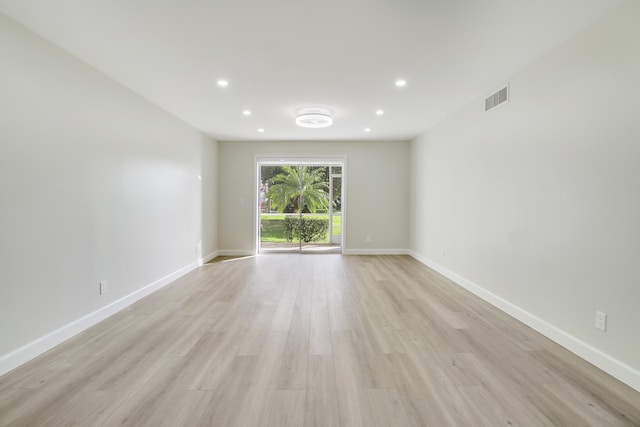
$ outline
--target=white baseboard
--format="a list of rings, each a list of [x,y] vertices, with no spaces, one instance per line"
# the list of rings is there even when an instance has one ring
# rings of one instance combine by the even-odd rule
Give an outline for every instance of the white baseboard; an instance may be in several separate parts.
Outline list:
[[[499,309],[520,321],[599,368],[638,391],[640,391],[640,372],[585,342],[577,338],[506,300],[465,278],[441,266],[429,259],[413,251],[407,253],[420,262],[436,271],[484,300]]]
[[[237,250],[230,249],[226,250],[219,250],[217,256],[250,256],[255,255],[255,252],[248,250]]]
[[[343,252],[344,255],[406,255],[410,252],[406,249],[344,249]]]
[[[33,341],[7,354],[0,357],[0,376],[31,360],[92,326],[129,306],[144,297],[167,285],[201,265],[201,261],[216,253],[212,253],[206,257],[190,264],[129,294],[52,332]]]
[[[201,258],[200,258],[198,262],[200,266],[214,259],[220,255],[220,251],[215,251],[208,254]]]
[[[406,249],[347,249],[343,248],[343,255],[408,255],[409,251]],[[228,249],[224,249],[217,252],[217,256],[249,256],[256,255],[254,251],[238,249],[240,250]]]

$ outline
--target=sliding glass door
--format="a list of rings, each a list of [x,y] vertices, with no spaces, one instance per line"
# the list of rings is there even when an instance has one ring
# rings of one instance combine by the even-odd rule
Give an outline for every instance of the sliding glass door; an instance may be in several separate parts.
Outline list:
[[[343,191],[342,175],[343,161],[275,161],[263,160],[258,162],[258,242],[259,252],[324,252],[341,253],[343,225],[342,221]]]

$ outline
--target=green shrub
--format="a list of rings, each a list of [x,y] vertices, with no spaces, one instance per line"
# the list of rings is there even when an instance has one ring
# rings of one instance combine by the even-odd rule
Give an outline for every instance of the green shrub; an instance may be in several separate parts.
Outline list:
[[[289,241],[300,239],[305,243],[313,242],[326,239],[329,225],[329,221],[328,218],[309,218],[303,217],[301,221],[298,217],[287,216],[284,221],[284,231],[286,239]]]
[[[296,235],[298,226],[298,218],[293,218],[289,216],[285,216],[283,224],[283,231],[285,239],[291,243]]]

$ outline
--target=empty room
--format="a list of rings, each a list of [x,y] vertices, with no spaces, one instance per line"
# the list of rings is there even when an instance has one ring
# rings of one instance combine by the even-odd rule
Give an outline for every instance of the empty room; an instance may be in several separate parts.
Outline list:
[[[367,1],[149,0],[0,0],[0,426],[640,426],[640,147],[640,2],[633,0],[371,0]]]

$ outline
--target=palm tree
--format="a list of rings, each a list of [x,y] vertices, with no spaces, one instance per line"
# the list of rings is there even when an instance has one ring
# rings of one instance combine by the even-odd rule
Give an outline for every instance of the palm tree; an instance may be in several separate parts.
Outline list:
[[[303,206],[303,211],[314,213],[319,209],[328,209],[329,203],[328,185],[325,181],[325,168],[319,167],[307,167],[309,166],[296,167],[282,166],[282,172],[271,179],[271,184],[267,192],[267,196],[270,200],[271,206],[281,213],[290,210],[296,213],[300,213],[300,207]]]

